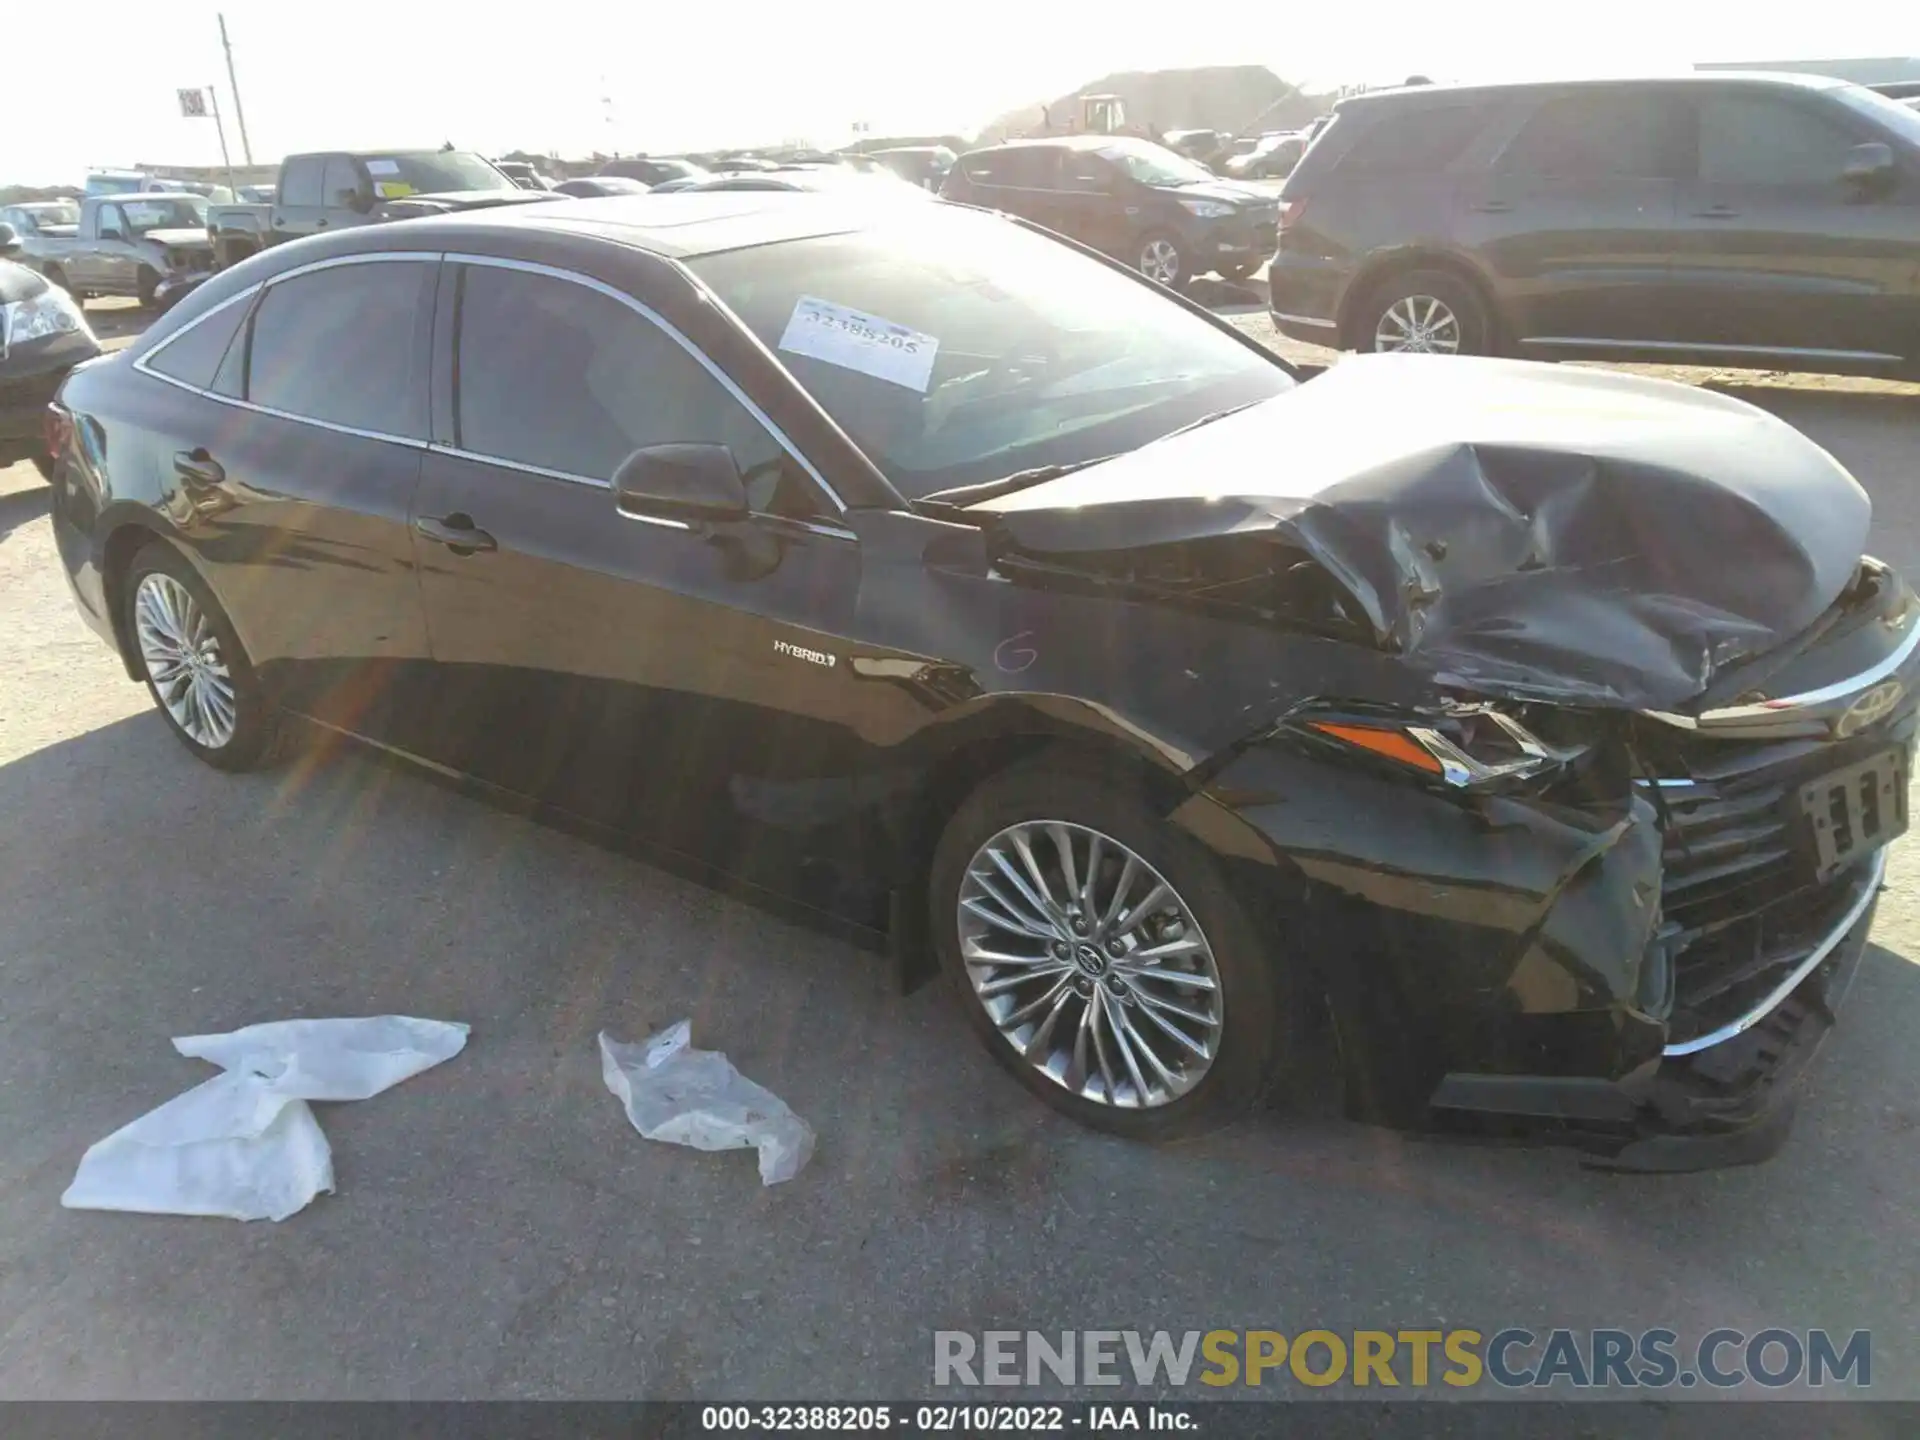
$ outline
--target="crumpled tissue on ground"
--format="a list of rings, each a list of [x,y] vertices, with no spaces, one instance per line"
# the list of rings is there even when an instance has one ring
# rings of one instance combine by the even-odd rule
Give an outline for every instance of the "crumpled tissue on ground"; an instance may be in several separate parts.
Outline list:
[[[711,1151],[755,1147],[763,1186],[792,1179],[810,1159],[815,1141],[814,1131],[782,1101],[758,1084],[740,1075],[722,1053],[691,1048],[690,1020],[682,1020],[637,1045],[622,1044],[603,1032],[599,1035],[605,1084],[621,1102],[633,1127],[645,1138]]]
[[[269,1022],[226,1034],[179,1037],[172,1042],[181,1054],[209,1060],[226,1071],[141,1117],[89,1148],[61,1202],[67,1208],[281,1220],[301,1210],[320,1192],[334,1189],[330,1147],[306,1101],[364,1100],[459,1053],[467,1040],[468,1025],[395,1016]]]

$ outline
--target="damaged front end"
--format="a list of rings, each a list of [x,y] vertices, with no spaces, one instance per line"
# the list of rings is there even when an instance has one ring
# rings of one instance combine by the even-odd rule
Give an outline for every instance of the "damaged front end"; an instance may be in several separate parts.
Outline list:
[[[1058,593],[1090,593],[1288,636],[1264,689],[1215,670],[1238,715],[1273,697],[1268,717],[1194,766],[1192,784],[1259,834],[1277,865],[1246,874],[1290,962],[1310,964],[1331,1005],[1353,1112],[1388,1123],[1560,1138],[1618,1169],[1686,1169],[1764,1159],[1784,1139],[1796,1088],[1863,951],[1890,839],[1902,832],[1920,686],[1920,606],[1896,574],[1861,554],[1870,513],[1864,492],[1823,451],[1767,415],[1727,398],[1622,376],[1445,361],[1388,404],[1378,386],[1402,371],[1362,362],[1190,434],[974,507],[1001,578]]]

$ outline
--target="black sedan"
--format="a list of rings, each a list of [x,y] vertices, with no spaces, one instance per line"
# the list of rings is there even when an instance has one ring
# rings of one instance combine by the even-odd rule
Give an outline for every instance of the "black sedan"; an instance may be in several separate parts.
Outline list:
[[[45,476],[51,473],[48,433],[49,404],[72,368],[102,352],[78,305],[67,293],[26,267],[0,258],[0,468],[30,457]],[[6,254],[13,236],[10,228],[0,224],[0,254]]]
[[[1865,942],[1889,840],[1906,825],[1920,608],[1900,577],[1863,555],[1869,501],[1829,455],[1741,401],[1642,378],[1494,361],[1362,356],[1308,382],[1231,327],[1110,260],[967,207],[866,205],[838,196],[721,194],[579,202],[358,228],[278,247],[216,276],[127,350],[72,377],[53,505],[58,548],[80,608],[194,756],[225,770],[262,765],[298,716],[599,831],[642,834],[750,872],[778,838],[854,837],[883,887],[901,966],[931,952],[992,1054],[1033,1092],[1078,1119],[1138,1137],[1185,1133],[1235,1114],[1302,1056],[1302,1022],[1329,1013],[1354,1113],[1391,1123],[1537,1126],[1617,1165],[1677,1168],[1769,1154]]]

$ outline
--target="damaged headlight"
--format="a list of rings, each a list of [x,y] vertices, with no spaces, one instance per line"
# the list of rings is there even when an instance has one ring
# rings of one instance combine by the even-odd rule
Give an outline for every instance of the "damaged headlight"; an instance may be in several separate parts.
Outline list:
[[[1462,790],[1499,789],[1514,783],[1538,780],[1563,770],[1586,753],[1590,746],[1553,744],[1535,734],[1518,719],[1488,704],[1414,716],[1339,715],[1310,718],[1295,722],[1316,735],[1393,762]]]

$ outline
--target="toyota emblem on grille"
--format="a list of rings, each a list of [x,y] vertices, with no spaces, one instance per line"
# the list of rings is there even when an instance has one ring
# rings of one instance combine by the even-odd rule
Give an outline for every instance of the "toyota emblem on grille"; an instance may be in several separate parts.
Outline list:
[[[1904,687],[1900,681],[1888,681],[1869,689],[1838,717],[1834,725],[1834,732],[1837,738],[1845,738],[1883,719],[1895,709],[1904,694]]]

